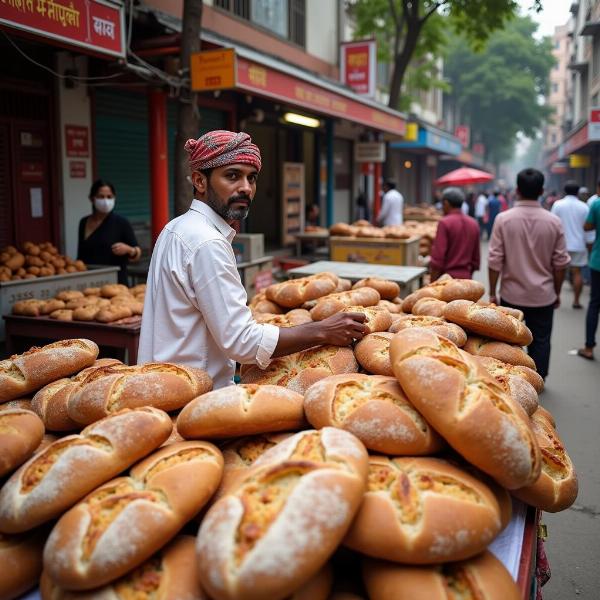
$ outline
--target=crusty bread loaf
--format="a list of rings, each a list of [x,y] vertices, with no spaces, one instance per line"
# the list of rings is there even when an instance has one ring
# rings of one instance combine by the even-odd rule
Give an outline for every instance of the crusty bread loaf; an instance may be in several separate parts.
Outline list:
[[[508,344],[508,343],[473,335],[468,335],[466,343],[462,349],[473,355],[490,357],[513,365],[520,365],[535,370],[536,366],[532,358],[525,352],[521,346]]]
[[[101,308],[96,305],[86,306],[77,308],[73,310],[73,319],[81,321],[94,321]]]
[[[325,377],[336,374],[358,372],[358,366],[351,347],[325,346],[320,346],[286,356],[274,359],[266,369],[261,369],[255,365],[250,366],[247,370],[242,371],[242,384],[270,384],[283,386],[299,393],[303,394],[309,386]]]
[[[42,558],[46,531],[37,530],[26,534],[12,535],[0,534],[0,599],[5,600],[15,600],[20,597],[28,590],[36,586],[42,570]]]
[[[412,314],[415,315],[422,316],[443,317],[443,312],[447,302],[434,298],[428,297],[424,297],[415,302],[412,307]]]
[[[106,284],[100,288],[100,296],[107,298],[111,298],[120,294],[129,294],[129,290],[126,285],[120,284]]]
[[[389,332],[379,332],[367,335],[357,343],[354,349],[355,357],[362,368],[369,373],[374,375],[393,376],[393,372],[389,355],[389,346],[394,334]]]
[[[116,304],[106,308],[102,308],[95,314],[95,320],[102,323],[109,323],[133,316],[133,311],[129,306],[122,304]]]
[[[338,284],[334,292],[339,292],[348,291],[352,288],[352,284],[351,280],[342,278],[338,278]]]
[[[382,229],[373,226],[370,224],[363,226],[359,226],[356,231],[355,236],[365,238],[385,238],[386,234]]]
[[[310,579],[305,583],[290,596],[285,600],[329,600],[333,585],[333,571],[330,564],[326,562],[326,565],[322,568]]]
[[[540,450],[525,413],[474,358],[445,338],[425,329],[415,328],[398,332],[390,344],[390,354],[393,370],[408,398],[433,427],[468,461],[493,477],[508,489],[516,489],[532,483],[539,477],[541,466]]]
[[[32,456],[44,436],[44,424],[36,414],[29,410],[14,408],[0,411],[0,477],[10,473]]]
[[[335,236],[352,237],[356,235],[358,228],[354,226],[344,223],[337,223],[330,226],[329,230],[330,236]]]
[[[365,320],[363,323],[366,329],[367,334],[378,332],[384,332],[388,330],[392,323],[392,318],[391,314],[387,309],[374,306],[367,307],[359,306],[350,306],[342,309],[340,312],[345,313],[359,313],[365,315]]]
[[[304,302],[324,296],[332,292],[336,289],[338,282],[338,277],[331,273],[324,272],[319,274],[297,279],[294,279],[269,286],[265,291],[267,299],[283,307],[290,308],[296,308],[301,306]]]
[[[367,455],[363,445],[349,433],[331,428],[325,428],[319,431],[307,430],[290,437],[265,452],[255,462],[242,482],[213,505],[206,514],[199,531],[197,547],[201,583],[210,596],[225,600],[248,598],[283,598],[297,590],[321,569],[340,542],[359,506],[365,489],[367,469]]]
[[[49,314],[50,318],[61,321],[73,321],[73,310],[64,308],[66,309],[61,309],[55,310]]]
[[[150,407],[133,410],[127,410],[102,420],[86,428],[79,434],[61,438],[34,456],[17,470],[0,490],[0,532],[16,533],[28,530],[58,516],[89,492],[156,448],[168,438],[172,428],[171,419],[162,411]]]
[[[235,386],[229,386],[203,394],[187,404],[177,418],[177,430],[185,439],[201,439],[226,438],[278,431],[299,429],[304,424],[303,398],[301,394],[277,385],[242,384]]]
[[[493,306],[482,306],[469,300],[456,300],[448,303],[444,310],[444,317],[449,321],[456,323],[468,331],[512,344],[523,346],[529,345],[533,338],[531,332],[526,325],[514,317],[499,310]]]
[[[344,541],[345,545],[368,556],[410,564],[437,564],[471,557],[484,550],[501,530],[500,508],[494,494],[484,483],[467,472],[445,461],[434,458],[390,458],[382,456],[371,456],[369,460],[369,472],[368,485],[362,505]]]
[[[365,287],[370,287],[378,291],[382,299],[388,300],[392,300],[400,295],[400,287],[396,282],[377,277],[370,277],[368,278],[359,280],[353,285],[353,289],[357,289]]]
[[[536,482],[526,487],[512,491],[513,495],[520,500],[547,512],[558,512],[569,508],[576,500],[578,493],[578,480],[573,464],[561,440],[556,431],[551,425],[546,414],[536,411],[531,418],[531,424],[541,450],[542,458],[542,468],[540,476]]]
[[[394,455],[423,455],[432,454],[440,450],[444,445],[442,440],[408,400],[395,378],[373,375],[353,374],[331,376],[314,384],[306,391],[304,399],[304,408],[308,421],[317,429],[327,426],[336,427],[350,432],[360,439],[369,450]]]
[[[104,376],[98,377],[82,386],[68,400],[67,408],[68,416],[77,423],[88,424],[125,408],[134,408],[142,406],[151,406],[167,411],[177,410],[194,398],[211,390],[213,382],[206,372],[200,369],[169,363],[147,363],[140,366],[114,372],[108,366],[109,372]]]
[[[157,600],[210,600],[201,589],[197,572],[195,550],[195,538],[188,535],[181,535],[137,568],[108,585],[88,592],[78,592],[68,591],[58,587],[44,571],[40,580],[41,600],[143,600],[141,598]]]
[[[288,328],[307,323],[312,322],[312,319],[309,312],[304,309],[293,309],[285,314],[256,313],[255,318],[258,323],[268,323],[280,327]]]
[[[388,300],[380,300],[376,306],[376,307],[381,308],[387,309],[391,314],[403,314],[402,312],[401,305]]]
[[[475,360],[481,365],[494,377],[513,375],[521,377],[531,384],[538,394],[542,392],[544,388],[544,380],[536,371],[525,366],[508,364],[494,358],[483,356],[474,356]]]
[[[315,306],[310,311],[312,319],[316,321],[322,320],[350,306],[355,306],[370,307],[375,305],[379,302],[381,298],[378,292],[372,288],[368,287],[353,290],[330,294],[318,300]]]
[[[62,300],[56,299],[58,298],[54,298],[48,300],[44,302],[40,308],[40,315],[47,315],[57,310],[67,308],[66,303]]]
[[[31,399],[27,398],[21,398],[5,402],[0,404],[0,412],[8,411],[15,409],[22,409],[32,411]]]
[[[536,411],[536,419],[544,419],[547,424],[553,429],[557,429],[556,422],[551,412],[545,408],[543,406],[539,405]]]
[[[30,316],[37,317],[42,314],[41,310],[45,302],[40,300],[34,299],[25,299],[27,300],[18,301],[13,304],[12,309],[12,314],[16,315],[25,316]]]
[[[408,313],[412,312],[412,308],[417,301],[422,298],[429,297],[448,302],[459,299],[465,299],[475,301],[479,300],[483,296],[485,289],[482,283],[468,279],[455,279],[450,278],[441,278],[418,290],[405,298],[403,304],[403,311]]]
[[[524,314],[521,310],[514,308],[498,305],[480,300],[476,303],[481,306],[491,307],[495,308],[501,312],[512,316],[520,321],[524,321]]]
[[[264,299],[251,306],[251,310],[255,316],[262,313],[273,314],[282,314],[286,311],[275,303],[268,300]]]
[[[466,342],[467,336],[464,330],[456,324],[447,322],[444,318],[438,317],[424,316],[408,314],[409,315],[402,315],[390,326],[389,331],[393,333],[410,328],[418,327],[430,329],[436,333],[445,337],[451,341],[459,347],[462,347]]]
[[[85,339],[68,339],[52,343],[40,348],[34,347],[22,354],[13,356],[6,360],[0,361],[0,402],[11,400],[37,390],[51,382],[70,375],[92,364],[95,360],[99,351],[98,346],[92,341]]]
[[[510,574],[499,560],[490,552],[486,550],[482,554],[464,561],[429,567],[401,565],[388,562],[369,559],[364,562],[363,577],[370,600],[463,600],[522,600],[520,590]]]
[[[141,564],[173,538],[185,523],[198,513],[217,488],[222,475],[223,461],[220,451],[208,442],[192,441],[165,446],[133,467],[128,477],[119,477],[99,487],[61,517],[49,536],[44,552],[44,569],[52,580],[65,589],[84,590],[107,584]]]

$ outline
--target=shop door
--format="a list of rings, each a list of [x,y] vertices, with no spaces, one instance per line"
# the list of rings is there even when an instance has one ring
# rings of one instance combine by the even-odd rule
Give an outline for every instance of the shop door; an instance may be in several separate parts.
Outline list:
[[[334,139],[334,175],[335,179],[333,223],[342,222],[349,223],[353,221],[352,200],[352,142],[347,140],[339,139]]]

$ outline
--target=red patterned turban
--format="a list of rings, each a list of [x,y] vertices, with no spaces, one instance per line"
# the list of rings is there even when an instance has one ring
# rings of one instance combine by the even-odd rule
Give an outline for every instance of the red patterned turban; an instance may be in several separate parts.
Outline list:
[[[205,134],[198,139],[189,139],[184,146],[189,155],[189,164],[192,171],[215,168],[237,163],[253,165],[259,172],[261,168],[261,156],[259,148],[253,144],[249,135],[242,132],[233,132],[225,130],[215,130]]]

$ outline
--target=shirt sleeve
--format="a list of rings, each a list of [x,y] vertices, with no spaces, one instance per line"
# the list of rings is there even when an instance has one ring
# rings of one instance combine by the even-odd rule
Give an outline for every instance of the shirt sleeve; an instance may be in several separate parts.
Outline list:
[[[388,218],[388,214],[390,211],[390,204],[391,204],[387,195],[383,195],[382,205],[379,214],[377,217],[378,222],[384,222]]]
[[[557,224],[558,229],[556,242],[554,248],[551,261],[553,269],[558,269],[558,270],[566,268],[570,262],[570,256],[567,251],[564,231],[561,223]]]
[[[246,304],[247,295],[239,276],[232,251],[226,241],[216,239],[205,242],[191,255],[188,265],[188,275],[195,294],[195,304],[202,313],[211,335],[227,357],[243,364],[257,364],[263,369],[268,366],[279,340],[279,328],[269,324],[258,324]]]
[[[440,271],[444,271],[445,260],[448,243],[448,237],[445,223],[441,220],[438,224],[437,232],[432,246],[430,260],[430,266],[434,269]]]
[[[488,267],[498,272],[501,272],[504,264],[505,254],[502,226],[502,221],[497,219],[492,230],[492,234],[489,245],[488,263]]]

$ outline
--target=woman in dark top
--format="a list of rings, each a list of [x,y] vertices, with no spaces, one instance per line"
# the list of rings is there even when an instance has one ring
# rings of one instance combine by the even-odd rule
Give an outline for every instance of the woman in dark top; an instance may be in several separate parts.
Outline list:
[[[129,261],[136,262],[141,257],[141,251],[131,225],[128,220],[114,212],[115,198],[115,188],[111,183],[101,180],[96,180],[92,185],[89,196],[93,210],[92,214],[81,219],[79,224],[78,245],[78,259],[82,260],[87,264],[98,264],[119,266],[120,270],[118,278],[118,282],[128,286],[127,273],[127,265]]]

